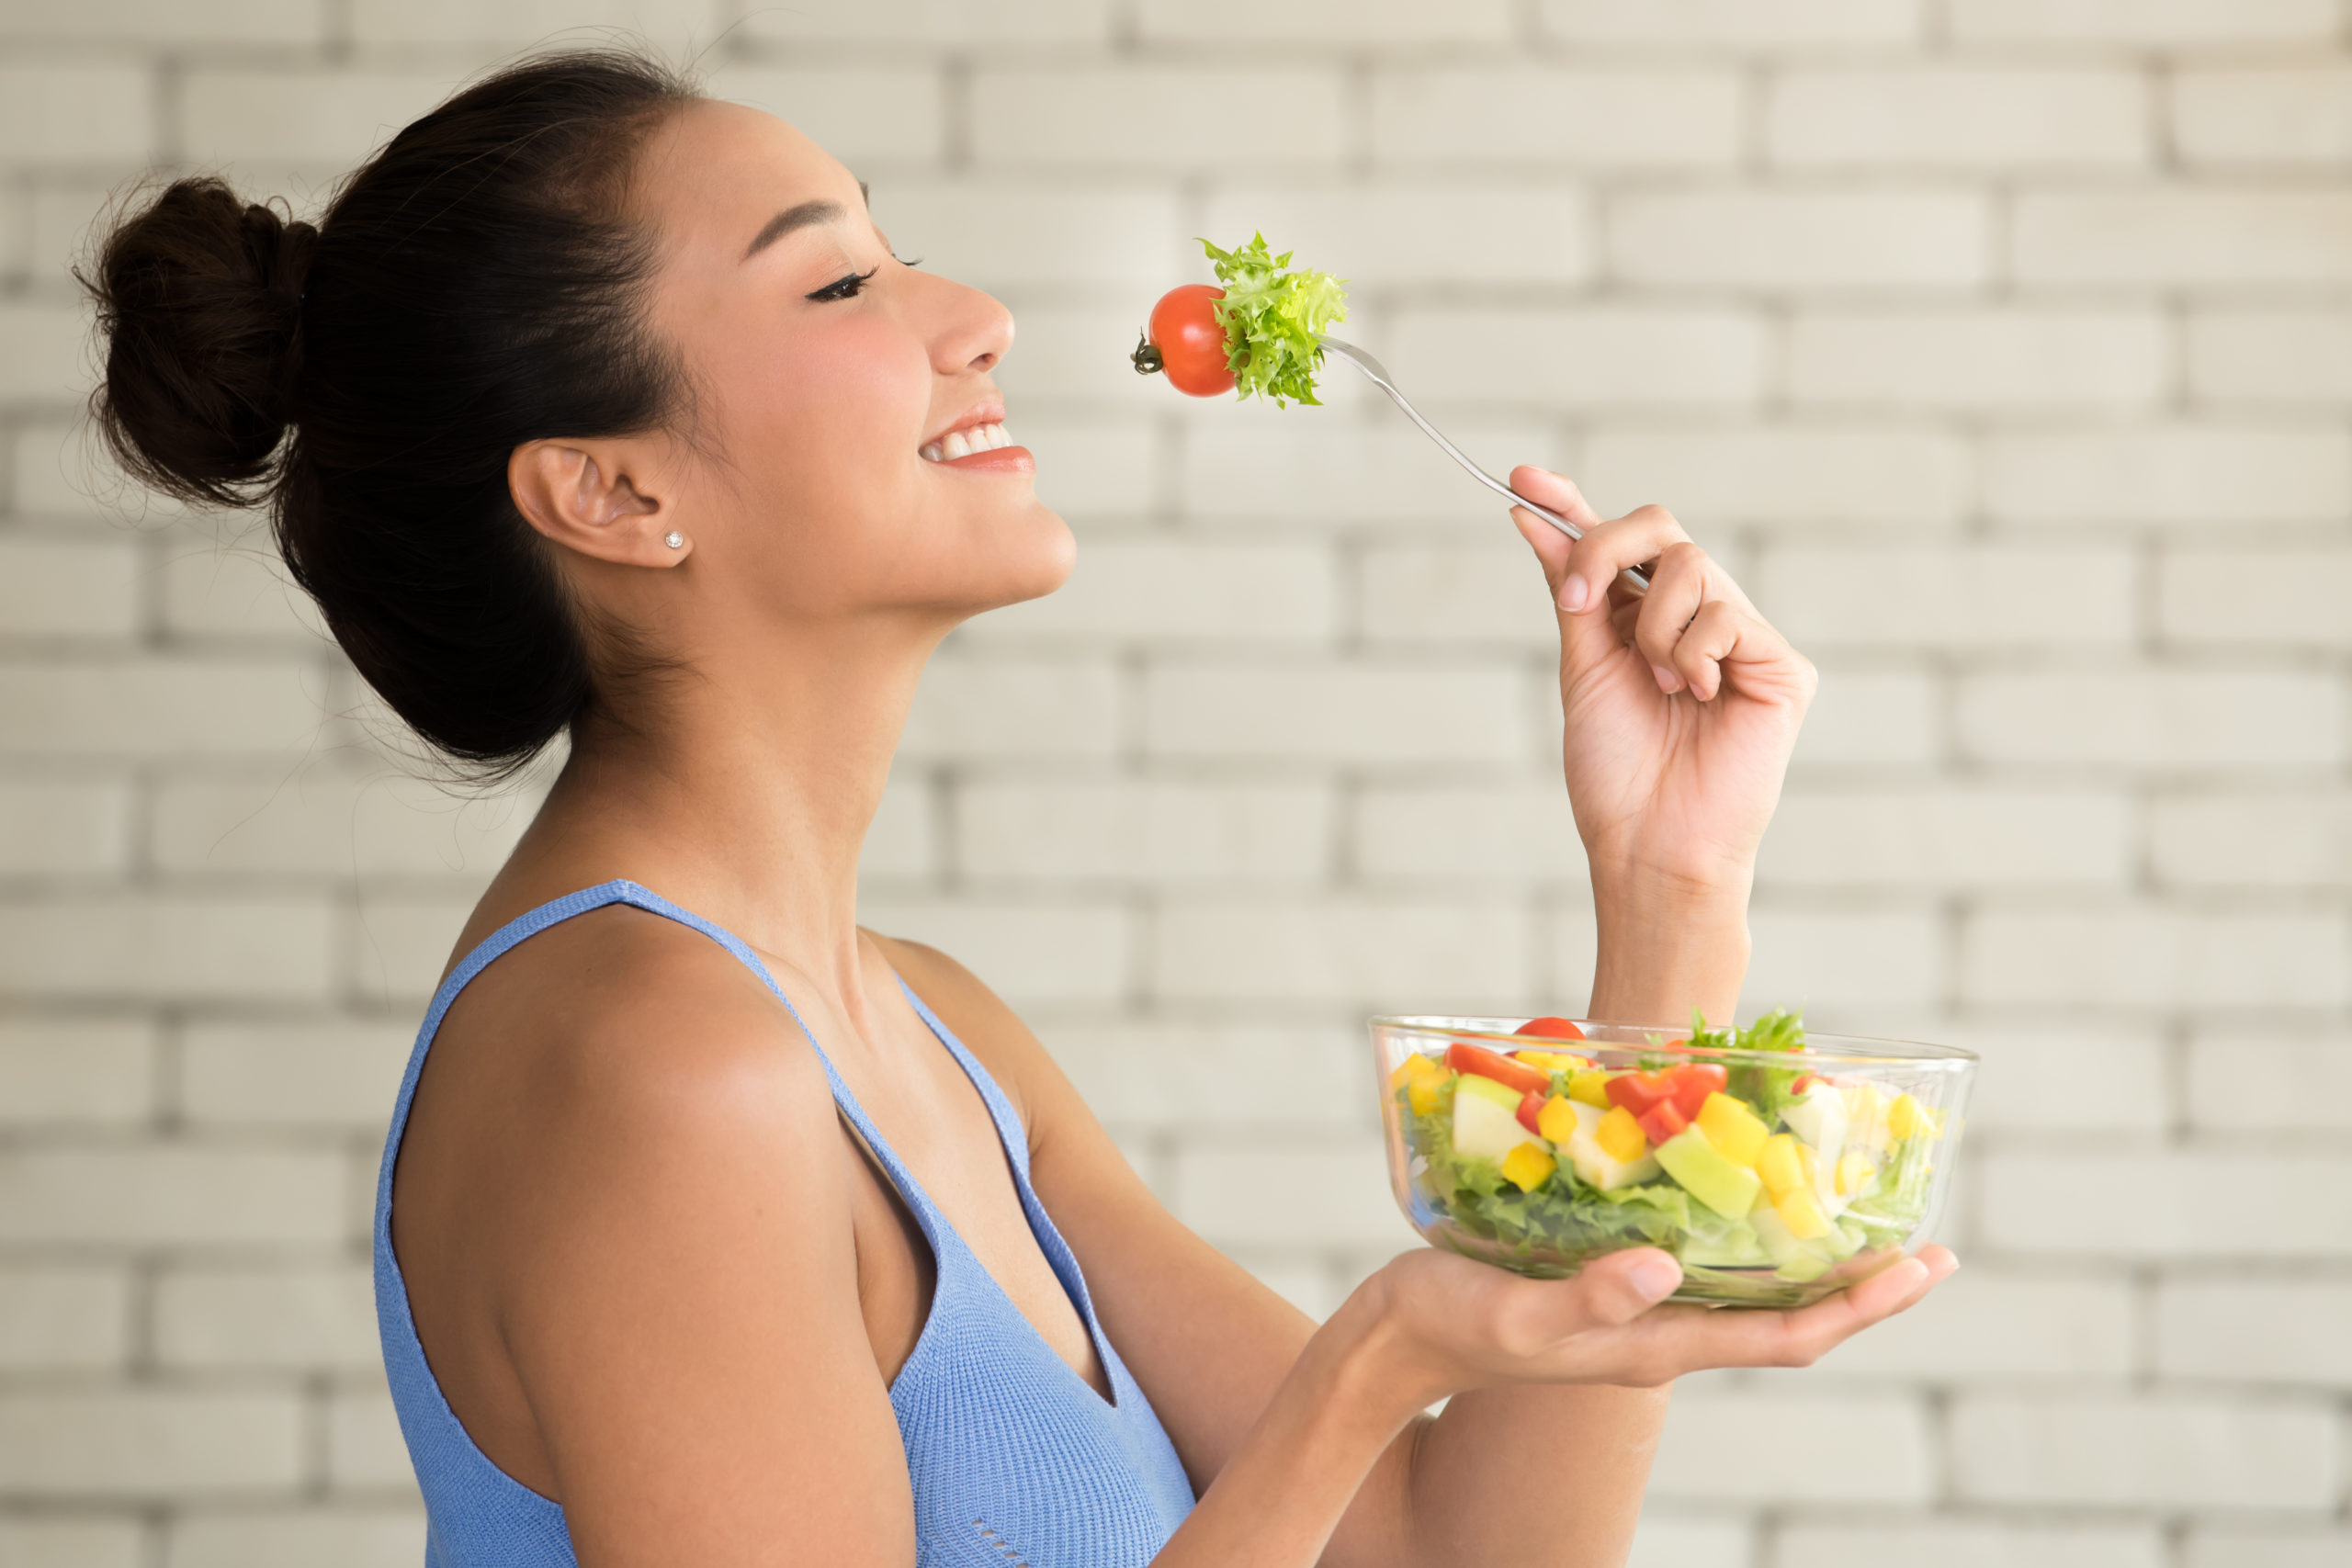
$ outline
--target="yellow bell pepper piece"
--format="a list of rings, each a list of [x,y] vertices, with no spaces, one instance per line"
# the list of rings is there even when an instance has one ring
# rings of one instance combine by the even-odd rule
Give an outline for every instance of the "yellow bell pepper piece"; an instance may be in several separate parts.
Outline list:
[[[1932,1113],[1910,1094],[1905,1093],[1896,1098],[1888,1109],[1887,1119],[1890,1131],[1895,1139],[1905,1140],[1919,1134],[1934,1139],[1940,1132]]]
[[[1775,1211],[1793,1236],[1801,1240],[1814,1239],[1828,1235],[1829,1224],[1811,1187],[1799,1186],[1778,1197],[1774,1202]]]
[[[1522,1190],[1532,1190],[1550,1176],[1556,1168],[1556,1160],[1538,1145],[1531,1141],[1516,1145],[1500,1162],[1501,1174]]]
[[[1547,1071],[1571,1073],[1592,1066],[1590,1059],[1575,1054],[1528,1050],[1511,1053],[1517,1059]]]
[[[1419,1075],[1407,1085],[1406,1090],[1409,1107],[1416,1115],[1427,1116],[1438,1113],[1442,1107],[1441,1091],[1447,1079],[1442,1073],[1435,1075]]]
[[[1719,1091],[1709,1094],[1695,1120],[1717,1152],[1735,1164],[1753,1169],[1770,1134],[1767,1125],[1741,1100]]]
[[[1582,1070],[1574,1074],[1567,1089],[1568,1098],[1604,1111],[1613,1109],[1604,1089],[1610,1075],[1600,1070]]]
[[[1835,1191],[1840,1196],[1850,1196],[1858,1192],[1872,1173],[1873,1168],[1869,1159],[1859,1151],[1849,1151],[1841,1156],[1835,1169]]]
[[[1804,1177],[1797,1142],[1792,1134],[1782,1133],[1768,1137],[1758,1157],[1756,1168],[1767,1190],[1776,1201],[1786,1192],[1804,1184]]]
[[[1640,1158],[1646,1149],[1648,1141],[1637,1120],[1623,1107],[1612,1107],[1595,1128],[1594,1140],[1610,1158],[1623,1163]]]
[[[1429,1056],[1416,1052],[1408,1055],[1390,1074],[1387,1080],[1392,1095],[1399,1089],[1406,1089],[1411,1110],[1418,1115],[1434,1114],[1440,1108],[1438,1090],[1450,1075],[1447,1069]]]
[[[1555,1094],[1550,1097],[1539,1111],[1537,1119],[1539,1131],[1542,1136],[1556,1145],[1566,1145],[1577,1130],[1578,1123],[1572,1104],[1566,1097]]]
[[[1388,1084],[1392,1091],[1402,1087],[1416,1077],[1434,1075],[1442,1077],[1447,1070],[1430,1057],[1417,1052],[1408,1054],[1388,1077]]]

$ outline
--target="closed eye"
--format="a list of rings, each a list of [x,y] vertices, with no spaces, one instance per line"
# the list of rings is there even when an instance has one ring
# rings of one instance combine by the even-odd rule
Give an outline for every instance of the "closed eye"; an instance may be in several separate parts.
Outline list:
[[[864,287],[881,269],[877,266],[864,273],[852,273],[805,296],[808,299],[814,301],[831,301],[854,299],[861,292]]]

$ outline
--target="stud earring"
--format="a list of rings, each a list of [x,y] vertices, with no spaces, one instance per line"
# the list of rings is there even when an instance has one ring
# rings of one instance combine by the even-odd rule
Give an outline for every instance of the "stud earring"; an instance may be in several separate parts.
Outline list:
[[[681,532],[673,530],[664,535],[663,543],[673,550],[683,548],[686,540]]]

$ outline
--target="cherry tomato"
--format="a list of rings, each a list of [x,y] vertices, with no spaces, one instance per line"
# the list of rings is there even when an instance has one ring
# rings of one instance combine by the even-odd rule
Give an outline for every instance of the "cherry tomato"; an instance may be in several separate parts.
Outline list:
[[[1139,345],[1131,358],[1139,373],[1162,372],[1178,390],[1195,397],[1214,396],[1233,389],[1237,378],[1227,367],[1225,329],[1216,319],[1214,304],[1225,292],[1213,285],[1193,284],[1177,288],[1162,297],[1151,312],[1145,343]]]
[[[1465,1043],[1450,1043],[1446,1055],[1446,1065],[1454,1071],[1485,1077],[1525,1094],[1548,1089],[1551,1081],[1549,1074],[1490,1050]]]
[[[1514,1032],[1519,1035],[1558,1040],[1584,1040],[1586,1036],[1576,1022],[1563,1018],[1547,1016],[1533,1019],[1519,1027]]]
[[[1549,1098],[1544,1089],[1530,1090],[1523,1098],[1516,1112],[1518,1121],[1531,1134],[1541,1135],[1540,1112]]]

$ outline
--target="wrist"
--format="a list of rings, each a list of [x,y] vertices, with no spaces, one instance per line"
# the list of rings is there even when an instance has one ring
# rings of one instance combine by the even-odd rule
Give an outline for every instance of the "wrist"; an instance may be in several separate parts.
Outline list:
[[[1734,1014],[1751,953],[1746,876],[1706,883],[1651,874],[1621,881],[1607,879],[1597,869],[1593,883],[1598,943],[1589,1017],[1640,1023],[1679,1023],[1696,1008],[1713,1023],[1728,1022]]]
[[[1384,1269],[1365,1279],[1324,1325],[1307,1348],[1311,1357],[1321,1345],[1329,1362],[1324,1375],[1334,1396],[1372,1421],[1396,1429],[1436,1401],[1458,1391],[1431,1366],[1407,1323]]]

